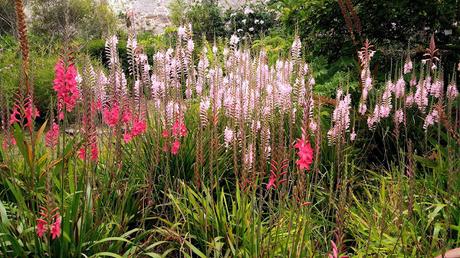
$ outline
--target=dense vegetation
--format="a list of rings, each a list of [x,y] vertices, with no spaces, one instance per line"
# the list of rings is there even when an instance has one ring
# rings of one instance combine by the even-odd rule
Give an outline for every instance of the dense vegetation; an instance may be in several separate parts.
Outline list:
[[[460,245],[460,121],[458,89],[459,59],[458,45],[460,9],[456,1],[430,2],[397,1],[378,3],[367,1],[292,0],[253,4],[225,11],[213,1],[203,1],[189,6],[178,0],[170,4],[172,25],[161,35],[152,36],[133,27],[135,15],[122,15],[126,25],[118,21],[107,5],[94,1],[31,1],[32,11],[38,18],[26,24],[22,1],[16,0],[14,5],[7,1],[0,4],[10,11],[1,13],[0,88],[0,251],[4,257],[337,257],[433,257]]]

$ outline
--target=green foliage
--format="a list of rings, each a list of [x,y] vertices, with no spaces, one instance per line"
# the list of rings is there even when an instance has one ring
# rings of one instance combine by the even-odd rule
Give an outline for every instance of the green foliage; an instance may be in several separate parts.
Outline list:
[[[362,42],[367,38],[381,49],[388,58],[397,56],[408,47],[408,43],[411,47],[423,45],[432,33],[436,34],[440,48],[456,52],[452,47],[459,44],[458,36],[460,32],[455,24],[459,22],[458,8],[452,8],[457,5],[455,0],[443,1],[411,1],[407,0],[401,1],[350,1],[354,7],[359,21],[359,25],[354,23],[353,32],[358,45],[353,45],[350,34],[341,11],[338,1],[330,0],[311,0],[307,1],[291,0],[271,1],[270,6],[280,14],[280,20],[283,25],[283,29],[292,34],[297,31],[305,42],[308,51],[316,55],[326,55],[330,61],[342,55],[354,55],[357,48],[361,47]],[[443,30],[452,30],[452,35],[445,35]],[[443,17],[438,20],[432,17]]]
[[[49,54],[57,49],[52,45],[40,47],[40,44],[34,45],[30,54],[30,65],[31,71],[30,76],[34,89],[35,94],[34,95],[38,109],[46,115],[51,103],[51,93],[53,92],[54,66],[59,57],[55,54]],[[19,77],[21,65],[19,47],[15,41],[12,38],[6,37],[1,41],[6,47],[0,55],[0,89],[12,103],[14,100],[14,96],[21,82]]]
[[[14,5],[11,0],[0,0],[0,35],[8,34],[12,34],[15,30],[16,22],[16,17]]]
[[[50,37],[57,37],[61,39],[71,37],[77,37],[87,39],[100,38],[116,29],[117,19],[110,8],[107,3],[91,0],[65,0],[61,1],[45,0],[34,0],[32,3],[32,10],[33,16],[32,31],[40,35],[44,34]]]
[[[238,6],[234,8],[231,7],[225,10],[216,2],[208,0],[194,3],[188,6],[183,0],[176,0],[171,3],[169,7],[171,14],[171,21],[175,26],[179,26],[183,24],[191,23],[193,28],[193,32],[196,36],[195,38],[199,39],[203,36],[209,41],[213,41],[220,37],[229,38],[232,34],[236,34],[241,38],[249,40],[255,40],[262,36],[275,26],[275,13],[267,8],[267,6],[261,3],[256,3]]]
[[[183,24],[187,22],[192,24],[194,34],[198,36],[197,38],[204,35],[207,39],[211,39],[224,36],[224,21],[222,15],[222,11],[215,1],[206,0],[199,3],[192,5],[185,15],[185,20],[183,20]]]
[[[244,5],[237,8],[231,8],[225,11],[224,21],[226,21],[225,26],[226,31],[228,36],[235,33],[241,38],[245,37],[249,37],[251,39],[256,39],[264,35],[270,30],[275,29],[276,25],[275,20],[275,14],[272,10],[268,9],[266,5],[259,2],[250,4]]]
[[[358,65],[354,59],[346,57],[342,57],[332,64],[328,63],[325,57],[318,57],[313,59],[311,63],[311,69],[313,70],[314,76],[316,80],[314,91],[320,95],[327,96],[333,96],[339,86],[348,91],[352,93],[358,92],[360,89],[359,84],[356,80],[355,74],[360,73],[356,70]]]
[[[285,35],[274,33],[268,35],[259,39],[254,40],[252,45],[252,49],[256,51],[261,51],[259,50],[264,49],[267,53],[270,64],[274,64],[277,59],[281,57],[287,57],[292,44],[293,38]]]

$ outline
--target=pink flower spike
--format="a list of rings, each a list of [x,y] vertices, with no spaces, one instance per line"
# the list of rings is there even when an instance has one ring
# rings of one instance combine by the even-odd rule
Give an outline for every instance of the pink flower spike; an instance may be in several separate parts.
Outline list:
[[[78,152],[78,156],[81,160],[85,160],[86,156],[86,151],[84,147],[82,147]]]
[[[276,179],[276,174],[272,172],[270,176],[268,184],[266,185],[266,189],[268,190],[273,187],[276,188],[276,183],[275,185]]]
[[[313,150],[311,147],[310,143],[302,137],[302,139],[298,139],[297,142],[294,147],[298,149],[298,152],[299,160],[296,161],[296,163],[301,170],[305,169],[308,171],[310,170],[310,166],[313,161]]]
[[[39,238],[43,237],[44,233],[46,233],[47,229],[47,222],[45,220],[41,219],[37,219],[37,221],[36,232]]]
[[[17,104],[15,104],[13,108],[12,113],[10,116],[10,120],[9,122],[11,126],[13,124],[20,121],[19,120],[17,117],[19,115],[20,117],[19,108]]]
[[[59,131],[60,129],[58,124],[54,122],[53,123],[49,131],[46,133],[45,138],[45,143],[47,147],[51,147],[52,148],[57,145],[59,138]]]
[[[98,147],[96,143],[92,143],[94,144],[91,144],[91,160],[93,161],[97,161],[98,159],[99,152]]]
[[[141,134],[144,133],[147,127],[147,125],[145,121],[141,120],[135,120],[133,124],[132,133],[131,131],[132,136],[136,136]]]
[[[122,122],[125,123],[129,123],[127,122],[131,121],[132,115],[131,111],[129,109],[125,109],[122,116]]]
[[[3,141],[2,146],[4,150],[8,149],[8,147],[16,145],[16,141],[13,135],[12,134],[8,134],[10,135],[6,137],[8,138],[4,138]]]
[[[52,237],[52,239],[56,239],[55,238],[60,236],[61,234],[61,218],[62,217],[58,216],[57,217],[52,225],[50,230]]]
[[[119,118],[119,108],[117,104],[113,104],[111,109],[107,107],[103,109],[103,118],[105,123],[110,127],[114,127],[118,124]]]
[[[123,138],[125,143],[129,143],[132,139],[133,135],[131,133],[127,132],[125,134],[124,132]]]
[[[169,133],[167,129],[164,129],[162,132],[162,137],[164,138],[168,138],[169,137]]]
[[[165,143],[162,148],[163,151],[165,152],[169,152],[169,148],[168,144]]]
[[[334,257],[338,257],[338,250],[336,245],[334,241],[331,240],[331,242],[333,254]]]
[[[25,106],[24,115],[27,121],[26,125],[28,126],[26,127],[32,128],[33,126],[33,121],[39,116],[39,112],[37,108],[34,106],[33,101],[31,97],[28,97],[26,101]]]
[[[77,84],[76,78],[77,76],[77,71],[74,65],[70,64],[67,68],[62,60],[58,60],[55,66],[55,76],[53,89],[56,91],[58,100],[58,105],[59,119],[63,118],[63,111],[64,107],[67,112],[71,112],[75,106],[80,94]]]
[[[177,139],[173,144],[171,148],[171,152],[173,155],[177,155],[178,152],[180,147],[180,143]]]
[[[179,119],[177,119],[172,128],[172,135],[174,136],[178,136],[185,137],[187,134],[187,129],[183,121],[179,121]]]
[[[180,127],[180,136],[185,137],[187,134],[187,129],[184,123],[182,123]]]

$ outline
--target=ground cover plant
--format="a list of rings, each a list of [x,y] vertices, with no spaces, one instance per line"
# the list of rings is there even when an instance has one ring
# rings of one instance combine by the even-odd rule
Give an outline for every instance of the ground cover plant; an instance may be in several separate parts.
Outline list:
[[[460,158],[460,119],[457,81],[460,65],[446,67],[433,35],[429,38],[421,56],[408,51],[392,62],[388,72],[375,70],[378,46],[365,39],[356,54],[358,65],[357,78],[339,77],[332,99],[319,93],[315,78],[318,73],[305,57],[305,48],[299,35],[295,34],[288,54],[271,58],[262,45],[255,48],[235,33],[228,38],[196,44],[192,24],[184,23],[179,26],[170,45],[148,56],[145,46],[138,42],[138,31],[128,26],[125,39],[114,34],[106,37],[102,65],[67,39],[54,54],[54,78],[50,88],[52,95],[47,113],[40,110],[32,71],[29,42],[22,1],[16,0],[20,63],[19,69],[0,67],[4,71],[14,71],[19,83],[16,89],[0,92],[1,142],[0,159],[0,251],[4,257],[365,257],[434,257],[460,245]],[[126,54],[121,58],[119,45],[126,40]]]

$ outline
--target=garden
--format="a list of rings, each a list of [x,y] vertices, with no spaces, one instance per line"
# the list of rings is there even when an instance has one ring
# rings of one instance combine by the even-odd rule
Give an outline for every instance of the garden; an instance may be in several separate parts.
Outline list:
[[[132,7],[137,0],[125,1],[121,9],[114,8],[111,1],[87,0],[0,0],[0,257],[327,257],[460,257],[460,40],[460,4],[458,0],[435,1],[413,0],[381,1],[359,0],[258,0],[233,4],[212,0],[193,1],[175,0],[167,1],[168,16],[160,19]],[[147,26],[161,26],[161,33]]]

